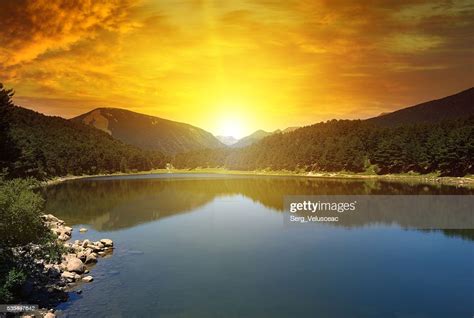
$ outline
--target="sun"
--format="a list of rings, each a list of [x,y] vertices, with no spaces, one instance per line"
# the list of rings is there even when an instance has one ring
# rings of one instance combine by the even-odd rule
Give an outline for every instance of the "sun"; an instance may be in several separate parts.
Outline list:
[[[211,130],[215,135],[226,136],[230,136],[239,139],[249,134],[251,127],[255,126],[255,118],[258,117],[255,111],[254,103],[241,96],[229,96],[226,98],[222,98],[213,104],[213,116],[209,118],[209,123],[208,127],[212,127]]]
[[[240,118],[236,117],[232,117],[228,116],[230,117],[226,117],[219,119],[218,120],[218,134],[225,136],[232,136],[237,138],[241,137],[244,133],[244,126]]]

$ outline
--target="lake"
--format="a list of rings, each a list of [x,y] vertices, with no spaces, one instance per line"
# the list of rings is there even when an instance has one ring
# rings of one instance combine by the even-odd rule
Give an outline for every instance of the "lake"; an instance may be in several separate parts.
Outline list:
[[[301,227],[288,227],[284,222],[283,197],[287,195],[338,194],[473,194],[472,190],[450,186],[386,182],[373,180],[344,180],[295,177],[260,177],[182,174],[166,174],[91,178],[66,182],[45,188],[46,209],[75,228],[72,239],[113,239],[116,247],[112,256],[101,260],[90,270],[95,281],[81,286],[82,294],[70,293],[70,300],[57,307],[63,316],[74,317],[375,317],[472,317],[474,313],[474,230],[422,230],[406,229],[401,226],[406,220],[385,220],[383,215],[370,215],[341,225],[323,224]],[[83,234],[78,232],[80,226],[90,230]]]

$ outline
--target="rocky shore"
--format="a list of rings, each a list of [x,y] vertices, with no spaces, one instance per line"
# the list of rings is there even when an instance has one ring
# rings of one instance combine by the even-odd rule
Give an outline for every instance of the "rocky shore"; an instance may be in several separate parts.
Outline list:
[[[63,246],[61,254],[61,260],[56,263],[50,263],[43,259],[34,259],[31,263],[36,264],[30,270],[30,275],[31,279],[25,284],[23,292],[28,303],[39,305],[41,311],[25,314],[21,317],[40,317],[55,318],[54,307],[68,299],[68,293],[75,289],[79,284],[92,282],[95,279],[89,273],[90,268],[102,257],[112,254],[114,246],[113,241],[105,238],[98,241],[91,241],[87,239],[70,242],[73,229],[65,224],[65,222],[50,214],[41,216],[44,222],[57,237],[58,243]],[[29,246],[29,247],[18,251],[18,256],[24,258],[33,256],[34,249],[40,248],[36,246]],[[76,290],[77,293],[81,293],[81,290]],[[84,232],[83,228],[80,232]]]

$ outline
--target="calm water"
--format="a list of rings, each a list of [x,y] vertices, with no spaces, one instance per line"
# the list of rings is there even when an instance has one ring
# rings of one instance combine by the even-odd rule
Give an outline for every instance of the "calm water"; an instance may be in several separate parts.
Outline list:
[[[232,177],[205,175],[150,175],[137,177],[116,177],[79,180],[50,187],[46,190],[48,210],[76,228],[73,239],[90,238],[112,238],[117,246],[112,257],[102,260],[90,271],[96,281],[82,286],[82,295],[71,294],[71,300],[60,306],[64,316],[75,317],[388,317],[472,317],[474,313],[474,234],[472,230],[456,231],[423,231],[403,229],[399,224],[406,224],[410,220],[393,218],[386,220],[383,214],[362,216],[343,225],[322,225],[306,227],[289,227],[284,225],[283,196],[295,194],[472,194],[468,190],[444,186],[413,185],[371,181],[326,180],[274,177]],[[90,229],[82,235],[77,230],[81,225]]]

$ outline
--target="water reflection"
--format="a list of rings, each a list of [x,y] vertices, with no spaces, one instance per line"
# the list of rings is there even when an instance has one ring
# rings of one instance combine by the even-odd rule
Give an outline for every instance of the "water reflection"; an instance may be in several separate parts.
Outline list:
[[[398,183],[373,180],[356,180],[277,177],[249,177],[237,176],[229,177],[206,175],[200,176],[167,175],[156,178],[152,176],[98,178],[73,181],[49,187],[45,191],[47,202],[46,210],[66,220],[70,224],[89,224],[95,229],[101,231],[117,230],[175,215],[192,211],[220,197],[236,195],[241,195],[249,198],[276,212],[283,212],[283,197],[287,195],[360,194],[473,194],[472,190],[443,185],[438,185]],[[428,217],[444,217],[429,215],[385,214],[382,208],[378,214],[357,213],[336,225],[350,227],[379,223],[390,224],[394,223],[408,227],[413,220]],[[468,239],[474,239],[474,230],[448,230],[444,232],[451,236],[458,236]]]

